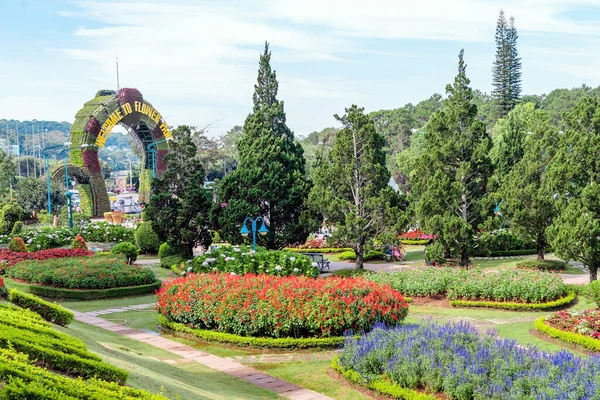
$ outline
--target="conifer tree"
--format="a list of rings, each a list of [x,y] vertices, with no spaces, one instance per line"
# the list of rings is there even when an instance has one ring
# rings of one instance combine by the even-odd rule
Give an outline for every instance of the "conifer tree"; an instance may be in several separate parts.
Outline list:
[[[310,185],[305,172],[305,161],[301,145],[294,140],[294,135],[287,125],[283,102],[277,99],[278,83],[275,71],[271,69],[269,46],[266,42],[264,52],[260,57],[257,82],[253,96],[253,111],[246,119],[243,130],[244,134],[238,145],[239,159],[238,168],[223,179],[218,190],[219,203],[212,208],[212,222],[219,230],[223,238],[231,243],[240,243],[243,239],[239,232],[245,218],[261,216],[265,219],[270,232],[265,236],[257,237],[259,244],[274,249],[304,241],[308,235],[308,226],[300,221],[303,211],[303,204],[310,190]]]
[[[496,55],[492,70],[493,74],[492,83],[493,86],[492,95],[495,107],[495,119],[505,117],[515,106],[520,96],[521,90],[521,60],[518,55],[517,44],[518,34],[513,16],[510,18],[510,22],[507,22],[503,9],[501,10],[498,18],[495,37],[496,47]]]

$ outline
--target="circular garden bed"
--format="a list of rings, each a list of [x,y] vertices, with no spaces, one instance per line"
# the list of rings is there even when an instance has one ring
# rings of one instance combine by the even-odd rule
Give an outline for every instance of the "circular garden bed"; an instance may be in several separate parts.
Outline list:
[[[343,341],[342,335],[349,331],[358,332],[369,330],[376,321],[395,326],[407,316],[408,306],[401,294],[389,286],[379,285],[361,278],[339,278],[315,279],[304,276],[293,276],[281,277],[249,274],[243,276],[227,274],[212,273],[208,274],[194,274],[171,281],[159,290],[158,308],[164,327],[194,335],[202,339],[261,347],[334,347]]]
[[[535,326],[536,329],[552,338],[583,347],[595,352],[600,352],[600,310],[573,311],[560,311],[546,317],[542,317],[535,321]]]
[[[129,265],[120,258],[112,256],[92,256],[88,257],[57,258],[40,261],[22,261],[8,268],[6,273],[8,285],[38,295],[57,298],[83,299],[92,299],[138,295],[154,292],[162,284],[155,277],[152,271],[136,265]]]

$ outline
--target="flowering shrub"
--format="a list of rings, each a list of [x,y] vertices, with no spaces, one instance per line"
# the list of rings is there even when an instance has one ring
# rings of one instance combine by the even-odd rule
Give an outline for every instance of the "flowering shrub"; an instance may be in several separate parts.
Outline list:
[[[93,254],[91,251],[83,249],[49,249],[33,252],[16,252],[8,250],[0,250],[0,264],[14,265],[19,262],[29,260],[39,260],[39,261],[56,258],[79,257],[89,256]]]
[[[450,399],[587,399],[596,398],[600,392],[600,357],[579,358],[564,350],[556,353],[546,353],[533,348],[518,346],[514,340],[501,339],[490,333],[482,335],[467,323],[441,325],[433,322],[424,322],[419,325],[405,324],[392,328],[377,326],[369,333],[357,339],[349,336],[339,356],[339,362],[344,370],[355,371],[366,383],[385,375],[392,382],[407,389],[423,389],[431,393],[443,393]]]
[[[171,281],[160,289],[157,311],[171,321],[181,323],[193,328],[208,329],[245,336],[266,337],[320,337],[339,336],[349,329],[359,331],[369,329],[377,320],[393,326],[407,316],[408,307],[401,294],[387,286],[380,286],[360,278],[341,278],[315,279],[303,276],[278,277],[266,275],[210,274],[194,274]]]
[[[71,249],[88,249],[87,245],[84,239],[80,235],[76,235],[71,244]]]
[[[87,242],[111,242],[134,241],[134,230],[120,225],[115,225],[104,222],[98,222],[81,225],[77,225],[72,228],[62,227],[55,228],[47,226],[40,227],[36,229],[25,231],[21,236],[29,248],[33,251],[60,247],[70,245],[75,236],[79,235]],[[6,244],[10,241],[11,237],[6,235],[0,235],[0,244]]]
[[[4,283],[4,279],[1,277],[0,278],[0,299],[6,299],[8,295],[8,292],[6,288]]]
[[[540,271],[515,269],[492,272],[485,272],[479,269],[466,270],[462,269],[431,267],[404,270],[399,272],[376,274],[366,277],[370,280],[382,283],[388,283],[395,289],[408,296],[428,296],[444,294],[451,300],[461,299],[472,300],[507,301],[530,303],[540,303],[558,299],[566,293],[566,287],[559,275]]]
[[[420,230],[413,230],[415,231],[411,231],[403,233],[398,236],[400,240],[426,240],[435,239],[435,235],[430,234],[426,234],[422,231]]]
[[[562,311],[556,312],[544,319],[546,324],[560,330],[579,334],[589,336],[595,339],[600,339],[600,310],[587,310],[579,312]]]
[[[318,265],[309,258],[303,255],[283,250],[273,251],[261,250],[255,251],[248,247],[243,246],[239,247],[220,247],[215,250],[207,251],[204,255],[195,258],[191,261],[190,266],[194,272],[232,272],[239,275],[243,275],[248,273],[278,275],[280,276],[293,275],[305,275],[315,277],[319,275]]]
[[[105,256],[93,256],[93,257],[53,259],[42,261],[26,261],[16,264],[7,271],[7,276],[35,284],[39,284],[72,289],[102,289],[150,284],[156,280],[153,272],[140,266],[128,265],[120,258]]]

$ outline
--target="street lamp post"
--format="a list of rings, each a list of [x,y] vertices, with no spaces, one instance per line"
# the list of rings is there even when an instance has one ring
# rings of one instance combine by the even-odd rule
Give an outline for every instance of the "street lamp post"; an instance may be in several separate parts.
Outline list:
[[[156,178],[156,145],[167,142],[173,139],[170,137],[165,139],[154,142],[148,144],[147,149],[148,153],[150,153],[151,157],[152,174],[152,178]]]
[[[45,166],[47,178],[47,205],[48,215],[52,215],[51,198],[51,179],[50,174],[49,157],[47,152],[50,150],[57,149],[63,147],[63,145],[56,145],[47,147],[42,150],[42,154],[45,160]]]
[[[251,217],[247,217],[243,223],[242,229],[240,230],[240,234],[246,238],[250,232],[247,227],[247,222],[251,220],[251,229],[253,236],[253,250],[257,251],[256,250],[256,236],[257,228],[256,230],[258,219],[262,222],[260,229],[259,228],[258,233],[264,236],[269,232],[265,225],[263,217],[257,217],[253,219]]]

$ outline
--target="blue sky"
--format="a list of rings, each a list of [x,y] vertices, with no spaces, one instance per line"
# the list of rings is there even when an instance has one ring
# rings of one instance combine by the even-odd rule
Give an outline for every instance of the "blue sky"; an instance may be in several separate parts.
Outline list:
[[[115,57],[119,57],[121,86],[138,88],[173,125],[186,124],[205,126],[212,123],[211,134],[221,134],[234,125],[241,125],[249,111],[259,55],[267,39],[272,45],[272,65],[277,71],[280,84],[280,98],[285,101],[289,126],[300,136],[335,124],[334,115],[355,102],[369,111],[399,107],[408,102],[418,102],[436,92],[441,93],[455,75],[458,51],[463,47],[473,88],[490,92],[495,24],[500,9],[515,17],[520,36],[519,48],[523,61],[523,92],[542,94],[558,87],[600,84],[600,0],[419,0],[284,0],[270,1],[248,0],[142,0],[114,1],[2,0],[0,4],[0,36],[0,118],[73,120],[74,114],[98,89],[115,89]]]

